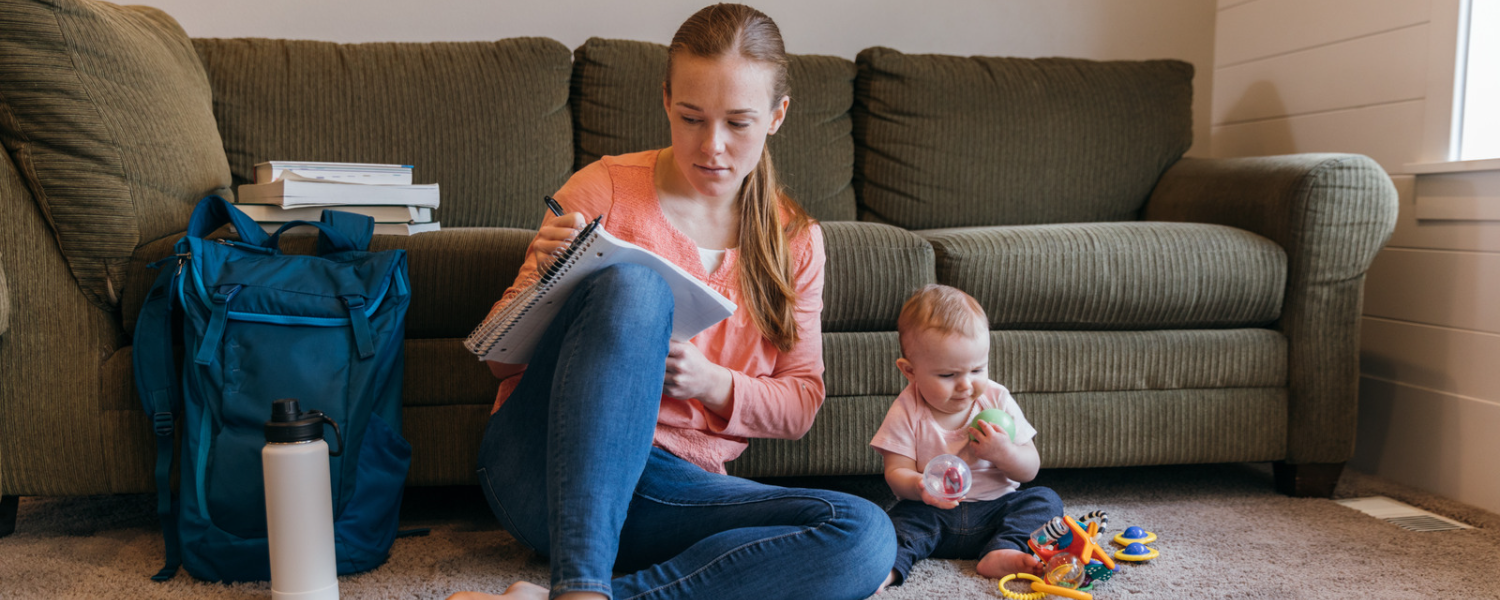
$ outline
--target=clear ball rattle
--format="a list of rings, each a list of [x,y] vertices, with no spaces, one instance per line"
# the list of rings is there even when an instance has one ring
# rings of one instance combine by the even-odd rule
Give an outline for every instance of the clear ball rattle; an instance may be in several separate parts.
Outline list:
[[[923,484],[929,494],[936,498],[947,500],[957,500],[962,498],[969,492],[972,482],[972,474],[968,465],[960,458],[951,454],[945,454],[934,458],[925,467],[923,475]]]

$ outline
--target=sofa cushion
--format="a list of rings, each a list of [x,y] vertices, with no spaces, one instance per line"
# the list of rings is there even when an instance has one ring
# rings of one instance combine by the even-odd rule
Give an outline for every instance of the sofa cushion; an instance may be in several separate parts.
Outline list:
[[[535,235],[535,231],[509,228],[445,228],[439,231],[410,236],[377,235],[372,238],[370,251],[400,248],[407,250],[409,274],[414,292],[408,310],[405,333],[406,339],[464,338],[478,325],[512,282],[524,259],[525,249]],[[147,265],[172,253],[172,246],[180,234],[142,247],[131,263],[133,276],[122,303],[122,320],[127,332],[133,332],[138,313],[156,275]],[[313,253],[316,236],[306,231],[294,230],[283,235],[281,247],[286,253],[307,254]],[[225,235],[227,228],[217,235]]]
[[[1288,390],[1284,387],[1268,388],[1181,389],[1116,392],[1017,393],[1016,401],[1038,430],[1036,442],[1042,464],[1050,469],[1173,464],[1272,461],[1286,459]],[[828,397],[808,434],[800,440],[754,439],[742,455],[725,466],[731,475],[746,477],[820,476],[882,473],[882,457],[867,446],[891,404],[891,396]]]
[[[209,193],[228,193],[230,176],[219,134],[215,127],[210,87],[187,35],[173,19],[156,8],[117,5],[87,0],[0,0],[0,123],[0,137],[54,231],[59,246],[84,294],[95,304],[111,311],[125,285],[125,268],[140,241],[148,241],[182,229],[196,200]]]
[[[959,287],[974,296],[986,310],[993,329],[1136,329],[1249,327],[1270,324],[1279,317],[1286,284],[1286,254],[1275,242],[1243,230],[1217,225],[1153,222],[1134,222],[951,229],[919,232],[934,245],[937,282]]]
[[[830,56],[792,55],[789,70],[792,102],[783,128],[768,142],[778,174],[789,193],[815,217],[824,220],[852,220],[855,216],[854,193],[851,184],[854,157],[849,112],[853,99],[854,64],[848,60]],[[662,88],[667,57],[667,46],[645,42],[591,38],[575,51],[572,104],[577,149],[576,166],[580,168],[602,157],[665,147],[672,142],[662,103]]]
[[[908,296],[922,286],[933,282],[933,248],[928,242],[915,234],[893,226],[856,222],[824,222],[822,226],[826,251],[824,301],[821,323],[824,332],[863,331],[893,331],[902,305]]]
[[[1280,387],[1287,386],[1288,354],[1286,337],[1274,329],[1238,329],[1125,331],[994,331],[990,333],[989,376],[1013,392],[1068,392]],[[885,396],[894,399],[908,384],[894,365],[900,354],[898,333],[888,332],[824,333],[825,384],[829,396]]]
[[[855,96],[856,188],[865,218],[913,229],[973,226],[1133,220],[1161,174],[1187,150],[1191,142],[1192,65],[1173,60],[1103,62],[1057,58],[1035,59],[904,54],[887,48],[870,48],[859,53]]]
[[[573,142],[567,108],[570,56],[566,46],[545,38],[519,38],[493,42],[336,44],[328,42],[260,39],[194,39],[213,88],[215,113],[236,185],[252,181],[254,163],[272,160],[348,161],[413,165],[417,183],[440,183],[442,204],[434,217],[448,227],[490,226],[535,228],[544,214],[540,198],[557,190],[571,174]]]

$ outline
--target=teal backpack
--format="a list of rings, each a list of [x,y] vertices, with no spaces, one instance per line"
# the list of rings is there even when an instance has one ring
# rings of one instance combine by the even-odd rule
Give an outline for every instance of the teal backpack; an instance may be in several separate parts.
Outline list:
[[[330,463],[338,572],[344,574],[372,569],[384,562],[397,532],[398,515],[411,447],[400,435],[404,324],[410,293],[405,251],[367,252],[374,222],[370,217],[328,210],[317,223],[293,221],[271,236],[225,199],[211,195],[198,204],[174,254],[152,265],[161,270],[141,310],[134,341],[134,371],[137,388],[156,435],[158,508],[166,544],[166,566],[152,579],[169,580],[181,564],[194,578],[228,582],[268,580],[270,573],[261,455],[265,442],[263,427],[277,398],[298,398],[305,409],[318,409],[338,423],[343,443]],[[281,232],[301,223],[320,229],[316,255],[284,255],[278,247]],[[182,426],[179,493],[174,498],[169,483],[177,418]],[[235,227],[239,240],[205,238],[228,222]],[[180,344],[184,352],[179,369],[173,347]]]

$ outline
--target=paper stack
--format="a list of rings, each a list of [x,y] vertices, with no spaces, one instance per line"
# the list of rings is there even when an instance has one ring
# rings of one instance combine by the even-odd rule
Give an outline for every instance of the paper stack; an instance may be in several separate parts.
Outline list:
[[[376,222],[374,233],[378,235],[410,235],[440,229],[440,224],[433,220],[432,213],[439,205],[439,184],[412,184],[412,166],[386,164],[272,161],[257,164],[255,170],[256,183],[240,185],[236,206],[261,225],[266,231],[274,233],[286,222],[298,220],[317,221],[325,208],[371,216]]]

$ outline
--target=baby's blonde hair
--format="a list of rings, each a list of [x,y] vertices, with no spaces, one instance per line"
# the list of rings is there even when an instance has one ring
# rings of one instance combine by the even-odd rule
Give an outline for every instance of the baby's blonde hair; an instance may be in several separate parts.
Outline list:
[[[984,310],[976,300],[966,293],[954,287],[938,284],[928,284],[919,289],[905,302],[898,318],[897,325],[902,355],[908,356],[906,345],[908,337],[918,331],[931,330],[946,334],[969,334],[977,327],[988,330],[988,321]]]

